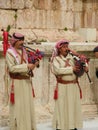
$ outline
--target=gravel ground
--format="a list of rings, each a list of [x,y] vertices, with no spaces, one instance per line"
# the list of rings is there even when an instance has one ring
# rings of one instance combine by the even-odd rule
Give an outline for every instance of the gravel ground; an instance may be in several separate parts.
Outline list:
[[[98,118],[94,118],[96,119],[85,120],[83,123],[83,129],[77,129],[80,130],[98,130]],[[37,124],[37,130],[53,130],[51,124],[51,122],[47,122],[49,123],[41,123]],[[1,127],[0,130],[9,130],[9,128],[7,127]]]

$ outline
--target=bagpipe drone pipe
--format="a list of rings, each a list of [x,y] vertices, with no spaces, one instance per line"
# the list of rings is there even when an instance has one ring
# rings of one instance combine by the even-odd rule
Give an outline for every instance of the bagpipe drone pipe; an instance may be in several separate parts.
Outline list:
[[[25,45],[21,45],[26,49],[28,56],[28,62],[34,64],[36,63],[34,62],[41,60],[44,56],[44,52],[39,50],[40,49],[36,49],[36,50]],[[39,66],[40,65],[36,66],[39,67]]]
[[[36,50],[25,45],[22,45],[22,47],[24,47],[26,49],[28,57],[28,63],[34,64],[38,61],[43,59],[42,58],[44,57],[44,52],[39,50],[40,49],[36,49]],[[29,74],[32,78],[33,77],[33,73],[32,70],[29,70]],[[39,68],[41,66],[39,64],[35,67]]]

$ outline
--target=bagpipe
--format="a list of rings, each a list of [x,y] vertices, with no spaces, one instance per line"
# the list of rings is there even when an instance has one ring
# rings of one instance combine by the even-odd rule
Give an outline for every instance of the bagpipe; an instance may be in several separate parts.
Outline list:
[[[23,49],[24,47],[26,51],[28,56],[28,63],[34,64],[38,61],[43,59],[42,58],[44,57],[44,52],[43,52],[38,49],[36,49],[36,50],[25,45],[22,45]],[[34,76],[32,70],[29,70],[28,74],[32,77]],[[39,64],[35,67],[39,68],[41,66]]]
[[[36,49],[36,50],[29,47],[25,45],[21,45],[26,49],[28,57],[28,62],[34,64],[36,63],[34,62],[41,60],[44,56],[44,52],[39,50],[40,49]],[[39,65],[36,67],[39,68]]]
[[[75,62],[75,66],[78,66],[79,70],[78,72],[74,72],[77,77],[79,77],[83,76],[84,72],[86,72],[88,79],[90,83],[92,83],[91,79],[88,73],[88,70],[87,73],[84,68],[85,67],[86,67],[90,59],[84,55],[82,54],[80,55],[73,51],[69,51],[69,54],[71,54]]]
[[[26,51],[28,56],[28,63],[36,64],[35,63],[35,62],[41,60],[44,56],[44,52],[43,52],[38,49],[36,49],[36,50],[29,47],[25,45],[22,45],[23,49],[24,47]],[[9,47],[10,47],[10,43],[8,42],[9,40],[8,41],[9,37],[11,38],[12,37],[9,33],[9,32],[2,29],[1,31],[3,31],[3,52],[5,57],[6,53],[6,52]],[[40,65],[36,66],[39,67],[39,66]]]

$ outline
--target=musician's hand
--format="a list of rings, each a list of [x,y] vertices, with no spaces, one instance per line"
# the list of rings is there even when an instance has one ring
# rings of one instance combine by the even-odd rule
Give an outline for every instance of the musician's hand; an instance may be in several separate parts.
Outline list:
[[[36,65],[34,64],[30,64],[29,62],[28,67],[31,71],[32,70],[34,69]]]
[[[69,48],[68,49],[70,53],[71,51],[74,56],[79,56],[81,54],[79,54],[75,51]]]
[[[84,71],[87,72],[89,71],[87,66],[83,67]]]
[[[73,72],[79,72],[80,70],[79,66],[74,66],[73,68]]]
[[[39,61],[38,59],[35,63],[35,66],[38,67],[39,65]]]

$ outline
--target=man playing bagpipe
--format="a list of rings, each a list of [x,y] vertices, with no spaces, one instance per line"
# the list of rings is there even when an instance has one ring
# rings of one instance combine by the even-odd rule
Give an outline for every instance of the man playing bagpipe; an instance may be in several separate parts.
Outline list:
[[[51,58],[52,64],[52,71],[56,78],[57,84],[55,89],[54,92],[55,106],[53,120],[53,128],[55,128],[57,130],[77,130],[77,128],[82,128],[83,126],[82,116],[81,109],[81,102],[80,100],[82,97],[81,89],[78,82],[78,78],[77,74],[79,73],[79,77],[80,75],[80,68],[76,63],[76,57],[73,56],[74,55],[76,56],[77,54],[76,52],[72,51],[69,47],[69,41],[65,40],[60,40],[62,41],[57,42],[55,48],[54,52],[53,50],[52,60]],[[84,71],[87,72],[88,70],[88,68],[86,64],[85,66],[83,66]],[[83,60],[84,59],[83,57],[85,56],[82,56]],[[81,56],[77,57],[78,58]]]
[[[36,61],[32,63],[29,63],[28,58],[28,54],[25,48],[23,47],[24,43],[24,37],[22,34],[18,33],[13,33],[13,34],[10,40],[10,45],[6,53],[5,60],[6,58],[6,72],[8,75],[9,81],[6,87],[7,87],[8,91],[9,109],[10,126],[10,130],[36,130],[35,114],[34,107],[34,91],[32,83],[32,78],[31,80],[33,70],[39,65],[39,60],[41,60],[37,57],[36,56]],[[5,79],[7,80],[6,77]],[[6,80],[5,82],[7,83]],[[34,52],[33,53],[34,55]]]

